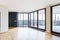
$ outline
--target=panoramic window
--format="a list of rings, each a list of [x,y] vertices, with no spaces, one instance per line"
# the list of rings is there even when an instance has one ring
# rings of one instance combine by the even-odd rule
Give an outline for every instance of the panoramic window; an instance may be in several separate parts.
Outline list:
[[[52,31],[55,32],[60,33],[60,5],[56,6],[53,6],[52,9]]]
[[[34,12],[34,27],[38,28],[37,27],[37,12],[38,11]]]
[[[45,9],[41,9],[43,10],[39,10],[38,13],[38,28],[41,29],[45,29]]]

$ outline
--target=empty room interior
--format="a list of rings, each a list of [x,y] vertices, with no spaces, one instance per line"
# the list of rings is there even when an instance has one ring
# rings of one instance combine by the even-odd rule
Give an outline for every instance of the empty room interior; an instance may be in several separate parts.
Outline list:
[[[60,40],[60,0],[0,0],[0,40]]]

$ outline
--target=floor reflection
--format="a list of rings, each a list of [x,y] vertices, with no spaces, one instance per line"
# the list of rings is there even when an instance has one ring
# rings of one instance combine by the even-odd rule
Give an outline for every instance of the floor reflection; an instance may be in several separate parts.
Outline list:
[[[45,40],[52,40],[52,34],[46,33],[45,34]]]
[[[28,28],[24,28],[20,27],[22,28],[19,27],[18,28],[14,28],[10,29],[7,33],[0,33],[0,40],[60,40],[60,37],[55,36],[44,32],[39,31],[34,29]]]

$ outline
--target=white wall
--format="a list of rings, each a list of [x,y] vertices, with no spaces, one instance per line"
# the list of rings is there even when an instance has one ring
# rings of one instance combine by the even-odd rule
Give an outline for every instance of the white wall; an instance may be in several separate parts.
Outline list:
[[[5,7],[0,5],[0,15],[1,13],[0,24],[1,24],[0,27],[0,33],[5,32],[9,31],[8,30],[8,11],[6,7],[5,9]]]
[[[7,6],[10,10],[11,11],[16,11],[23,12],[27,12],[39,9],[44,8],[48,5],[53,4],[60,3],[60,0],[0,0],[0,4]]]

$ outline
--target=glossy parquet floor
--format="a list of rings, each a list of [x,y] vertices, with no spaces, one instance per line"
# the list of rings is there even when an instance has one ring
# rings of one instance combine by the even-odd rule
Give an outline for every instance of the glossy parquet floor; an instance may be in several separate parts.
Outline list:
[[[49,34],[44,32],[40,31],[30,28],[24,27],[25,28],[20,27],[22,28],[18,27],[17,28],[13,28],[9,29],[9,31],[5,33],[0,33],[0,40],[60,40],[60,37]]]

